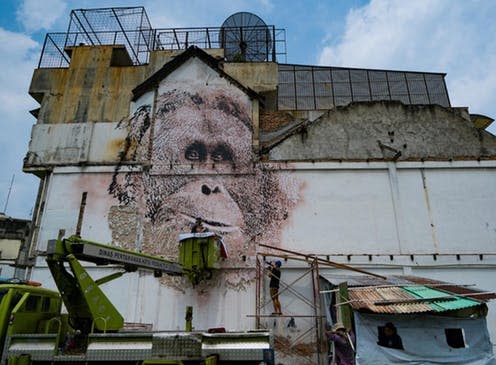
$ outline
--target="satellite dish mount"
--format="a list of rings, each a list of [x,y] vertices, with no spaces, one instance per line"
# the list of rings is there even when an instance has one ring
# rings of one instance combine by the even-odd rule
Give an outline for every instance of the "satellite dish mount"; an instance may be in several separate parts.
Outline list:
[[[219,34],[219,42],[224,50],[225,60],[235,62],[259,62],[268,61],[268,58],[272,51],[272,38],[269,28],[262,19],[253,13],[245,12],[238,12],[228,17],[221,26],[221,30]]]

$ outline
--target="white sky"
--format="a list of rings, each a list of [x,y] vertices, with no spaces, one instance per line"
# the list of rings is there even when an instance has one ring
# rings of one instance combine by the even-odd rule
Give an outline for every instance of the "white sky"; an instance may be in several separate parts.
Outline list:
[[[27,93],[32,74],[37,65],[45,32],[66,31],[70,9],[118,6],[144,5],[154,28],[205,26],[220,26],[225,18],[237,11],[248,11],[256,13],[269,24],[286,29],[288,63],[316,64],[351,67],[445,72],[452,106],[468,106],[471,113],[484,114],[496,119],[496,1],[444,0],[417,0],[413,1],[391,0],[372,1],[360,0],[307,1],[259,0],[218,0],[214,2],[195,0],[146,0],[138,3],[126,0],[119,1],[93,0],[26,0],[22,1],[4,0],[0,5],[0,66],[3,71],[0,75],[0,124],[1,131],[0,212],[4,211],[7,194],[13,174],[15,179],[6,213],[17,218],[30,218],[39,179],[22,172],[22,160],[27,151],[31,128],[36,120],[27,112],[39,106]],[[496,135],[496,123],[488,129]]]

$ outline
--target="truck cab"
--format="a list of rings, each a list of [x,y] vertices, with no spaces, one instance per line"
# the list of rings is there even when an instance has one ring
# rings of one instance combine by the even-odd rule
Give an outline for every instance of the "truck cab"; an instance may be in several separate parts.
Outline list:
[[[0,285],[0,351],[3,351],[6,339],[18,334],[39,333],[63,333],[62,327],[67,327],[67,315],[61,315],[62,300],[58,292],[50,290],[26,283],[5,283]]]

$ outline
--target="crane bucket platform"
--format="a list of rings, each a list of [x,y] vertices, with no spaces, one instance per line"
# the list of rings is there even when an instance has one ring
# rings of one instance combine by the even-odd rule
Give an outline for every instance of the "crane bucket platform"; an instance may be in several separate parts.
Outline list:
[[[212,275],[212,270],[220,268],[220,260],[227,258],[227,250],[223,242],[221,237],[212,232],[203,232],[201,233],[195,233],[181,234],[179,237],[179,261],[185,273],[193,284],[198,284],[201,280],[209,279]]]

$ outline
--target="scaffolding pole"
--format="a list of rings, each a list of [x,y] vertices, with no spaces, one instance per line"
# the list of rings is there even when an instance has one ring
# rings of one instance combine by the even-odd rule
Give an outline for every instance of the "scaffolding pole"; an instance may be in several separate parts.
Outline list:
[[[284,257],[285,260],[305,261],[310,266],[307,270],[289,283],[280,280],[281,288],[279,294],[285,293],[295,298],[308,306],[311,314],[297,314],[285,313],[282,315],[271,315],[263,314],[264,307],[271,301],[266,296],[264,291],[267,274],[265,270],[265,256],[281,257],[283,255],[274,254],[266,252],[262,253],[258,252],[256,259],[256,302],[255,315],[248,315],[248,317],[255,317],[257,329],[265,328],[262,319],[281,318],[287,319],[302,318],[306,318],[310,320],[313,325],[290,342],[287,343],[275,336],[275,342],[285,349],[287,353],[298,358],[305,363],[314,364],[315,358],[318,364],[324,364],[325,355],[322,351],[327,351],[322,341],[323,321],[320,299],[319,267],[320,261],[315,255],[312,260],[306,259],[303,260],[299,257]],[[310,279],[311,282],[312,294],[310,298],[304,295],[293,287],[305,277]],[[315,338],[315,346],[312,341],[313,352],[310,354],[306,351],[302,350],[299,344],[303,344],[305,339],[310,336]],[[279,250],[278,248],[267,246],[263,246],[270,249]]]

